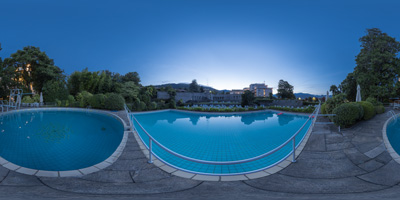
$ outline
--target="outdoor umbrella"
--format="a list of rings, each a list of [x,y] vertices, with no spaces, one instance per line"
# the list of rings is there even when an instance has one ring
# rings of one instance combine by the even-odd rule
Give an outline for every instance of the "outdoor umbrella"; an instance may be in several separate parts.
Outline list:
[[[356,102],[360,102],[361,100],[361,94],[360,90],[361,90],[359,85],[357,85],[357,89]]]

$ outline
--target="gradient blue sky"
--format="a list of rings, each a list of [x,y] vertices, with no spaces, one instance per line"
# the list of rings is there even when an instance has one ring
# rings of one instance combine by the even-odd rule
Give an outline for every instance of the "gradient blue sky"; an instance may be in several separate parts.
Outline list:
[[[339,84],[355,66],[354,60],[360,49],[358,39],[364,35],[366,29],[376,27],[396,38],[400,38],[400,1],[334,1],[300,0],[264,1],[247,0],[239,1],[215,0],[162,0],[124,1],[43,1],[14,1],[2,0],[0,4],[0,41],[3,49],[0,53],[0,57],[6,58],[12,53],[28,45],[38,46],[55,60],[56,65],[65,70],[67,74],[87,68],[92,71],[102,70],[106,69],[123,74],[132,71],[138,71],[143,85],[168,83],[190,82],[194,78],[201,84],[221,89],[240,89],[252,83],[264,82],[275,89],[281,78],[294,85],[295,92],[306,92],[316,94],[325,94],[331,84]]]

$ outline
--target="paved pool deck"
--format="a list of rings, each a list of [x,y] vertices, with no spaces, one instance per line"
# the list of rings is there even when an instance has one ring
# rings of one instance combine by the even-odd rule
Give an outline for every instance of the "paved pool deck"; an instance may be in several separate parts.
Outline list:
[[[400,199],[400,164],[394,161],[386,149],[382,136],[382,128],[389,116],[386,112],[368,121],[363,121],[348,129],[342,129],[341,134],[333,125],[315,125],[308,141],[296,162],[274,174],[262,178],[229,182],[219,181],[201,181],[179,177],[164,171],[152,164],[148,164],[146,158],[132,133],[130,133],[124,151],[115,163],[100,171],[80,177],[54,178],[33,176],[22,174],[0,167],[0,199],[146,199],[304,199]],[[123,111],[117,114],[127,120]],[[325,120],[319,117],[318,121]]]

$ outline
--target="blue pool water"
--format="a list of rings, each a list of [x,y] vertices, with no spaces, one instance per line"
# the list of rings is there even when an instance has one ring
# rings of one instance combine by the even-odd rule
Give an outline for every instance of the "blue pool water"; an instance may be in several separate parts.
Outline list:
[[[91,166],[103,161],[113,154],[119,145],[123,137],[124,128],[120,121],[113,117],[98,113],[82,111],[52,110],[38,110],[34,111],[30,110],[5,114],[0,116],[0,156],[12,163],[28,168],[42,170],[57,171],[74,170]]]
[[[277,113],[268,111],[253,113],[220,115],[200,113],[193,113],[177,111],[166,111],[164,112],[142,113],[134,115],[139,122],[149,134],[166,147],[182,155],[193,158],[210,161],[235,161],[254,157],[265,153],[279,146],[291,137],[307,120],[308,116],[288,114],[277,115]],[[189,171],[207,174],[232,174],[249,172],[265,168],[286,157],[292,150],[292,142],[271,155],[259,160],[241,164],[227,165],[223,165],[201,164],[179,158],[170,154],[153,143],[153,150],[156,155],[166,162],[179,168]],[[149,138],[139,127],[135,121],[134,124],[136,129],[147,146],[149,142]],[[296,138],[296,144],[297,146],[305,134],[311,123],[311,119]]]
[[[400,119],[399,121],[398,119],[393,121],[387,125],[387,136],[390,143],[395,151],[399,154],[400,154]]]

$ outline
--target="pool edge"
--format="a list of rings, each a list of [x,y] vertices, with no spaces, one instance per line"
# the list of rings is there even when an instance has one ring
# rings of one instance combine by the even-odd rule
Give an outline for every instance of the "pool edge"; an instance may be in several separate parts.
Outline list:
[[[394,161],[400,164],[400,156],[393,148],[387,136],[387,125],[394,120],[395,116],[391,116],[388,120],[387,119],[383,127],[382,131],[382,135],[383,139],[386,149]],[[395,115],[398,116],[398,114]]]

